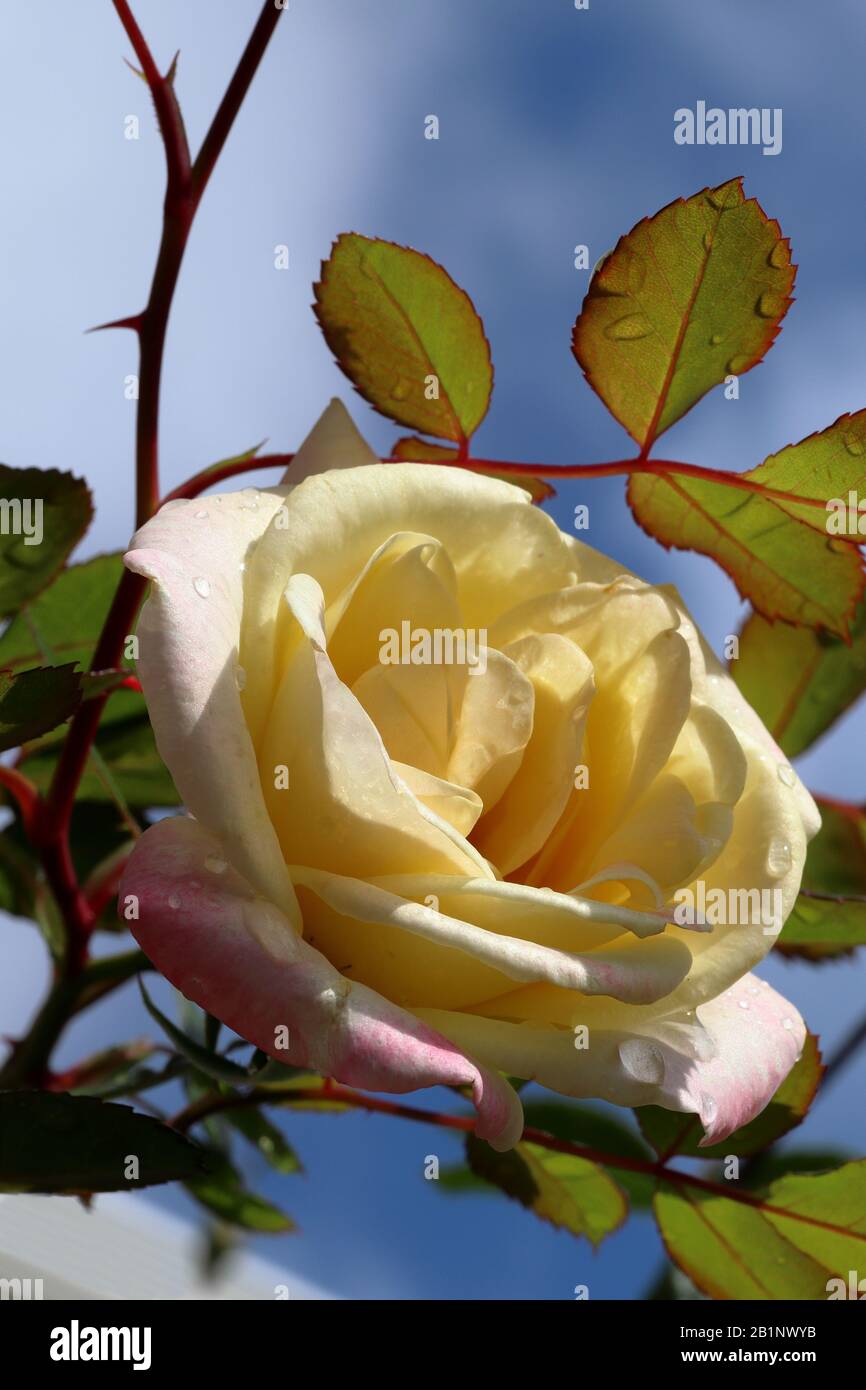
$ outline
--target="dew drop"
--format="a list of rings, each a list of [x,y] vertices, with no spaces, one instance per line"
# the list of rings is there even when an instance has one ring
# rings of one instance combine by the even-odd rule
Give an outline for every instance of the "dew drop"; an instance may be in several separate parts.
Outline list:
[[[616,340],[635,340],[643,338],[652,334],[654,330],[645,316],[641,313],[628,314],[608,325],[605,330],[605,337]]]
[[[745,370],[748,366],[751,360],[746,354],[737,354],[730,359],[727,365],[727,372],[736,375]]]
[[[646,278],[646,263],[642,257],[634,254],[629,263],[627,275],[628,289],[630,294],[635,295],[639,293],[643,286]]]
[[[722,342],[722,335],[718,333],[713,333],[711,336],[710,341],[712,345],[717,345]]]
[[[783,306],[783,300],[779,295],[771,291],[764,291],[760,296],[756,307],[758,315],[765,318],[775,318],[780,316]]]
[[[239,665],[236,668],[235,677],[236,685],[238,690],[241,691],[246,687],[247,681],[247,675],[245,669]]]
[[[787,1017],[782,1020],[782,1025],[785,1030],[789,1031],[793,1030],[794,1025],[793,1020],[789,1017]]]
[[[862,439],[853,434],[848,434],[843,437],[846,450],[852,455],[856,457],[862,456],[866,450],[866,445]]]
[[[172,893],[168,898],[168,905],[171,909],[176,910],[180,908],[181,902],[179,895]]]
[[[748,1000],[740,999],[738,1002],[740,1008],[744,1010],[748,1010],[750,1006]]]
[[[769,847],[766,864],[768,873],[773,877],[781,877],[789,871],[792,865],[793,859],[791,847],[787,841],[781,840],[773,840]]]
[[[792,788],[796,785],[797,780],[797,776],[793,769],[787,764],[779,764],[777,771],[778,778],[781,783],[787,787]]]
[[[208,518],[208,512],[205,510],[198,510],[194,515],[196,519],[203,520]]]
[[[787,268],[790,263],[790,254],[788,248],[783,240],[776,242],[771,251],[768,258],[769,264],[776,268]]]
[[[724,185],[717,189],[710,190],[707,195],[707,200],[713,208],[719,211],[725,211],[736,205],[738,201],[739,189],[739,183],[735,182]]]
[[[196,593],[203,598],[207,598],[210,593],[210,585],[208,580],[203,577],[196,577],[193,582],[193,586]]]
[[[707,1125],[711,1125],[717,1116],[718,1110],[717,1104],[711,1096],[705,1093],[701,1098],[701,1113],[703,1121]]]
[[[657,1085],[664,1081],[665,1069],[664,1057],[659,1048],[653,1044],[641,1039],[629,1039],[619,1045],[619,1056],[624,1068],[636,1081]]]
[[[399,401],[405,400],[409,396],[411,389],[411,382],[404,378],[400,378],[393,386],[390,393],[392,399]]]
[[[221,874],[225,872],[228,866],[225,860],[217,856],[210,855],[205,858],[205,868],[209,871],[216,874]]]

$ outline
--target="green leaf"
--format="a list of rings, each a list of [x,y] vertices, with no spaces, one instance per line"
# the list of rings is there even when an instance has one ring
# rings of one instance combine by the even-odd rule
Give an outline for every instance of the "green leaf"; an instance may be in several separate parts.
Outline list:
[[[120,1067],[115,1076],[73,1088],[73,1093],[98,1096],[104,1100],[126,1097],[134,1097],[184,1076],[188,1065],[185,1059],[178,1055],[172,1055],[161,1069],[134,1065],[127,1068]]]
[[[614,248],[592,279],[573,334],[573,352],[590,385],[645,452],[656,439],[729,374],[741,375],[760,362],[776,337],[791,299],[795,268],[777,222],[768,219],[755,199],[745,199],[740,178],[714,189],[706,188],[686,200],[679,199],[637,224]]]
[[[789,1174],[771,1185],[763,1197],[740,1201],[686,1183],[663,1183],[654,1201],[655,1214],[668,1254],[703,1292],[716,1299],[769,1300],[827,1300],[830,1278],[848,1279],[849,1270],[862,1270],[866,1259],[866,1159],[820,1175]]]
[[[225,1111],[225,1119],[254,1146],[271,1167],[284,1174],[303,1172],[303,1166],[297,1155],[280,1130],[267,1119],[259,1109],[238,1109]]]
[[[37,925],[55,962],[63,960],[66,941],[66,926],[55,899],[45,879],[40,861],[36,857],[32,846],[24,834],[20,822],[16,820],[0,833],[0,909],[14,916],[32,921]]]
[[[469,1135],[466,1147],[469,1167],[479,1177],[492,1184],[554,1226],[588,1238],[596,1246],[623,1223],[627,1215],[627,1202],[621,1190],[598,1165],[585,1159],[547,1149],[535,1144],[521,1142],[507,1153],[498,1153],[485,1143]]]
[[[141,1063],[155,1053],[156,1045],[148,1039],[137,1039],[102,1050],[76,1065],[74,1075],[74,1084],[68,1084],[73,1078],[66,1078],[67,1085],[74,1094],[104,1096],[106,1091],[112,1090],[138,1070]]]
[[[72,662],[88,673],[95,648],[123,571],[121,554],[100,555],[85,562],[70,566],[59,575],[48,589],[31,600],[22,612],[12,620],[0,639],[0,665],[17,672],[37,664]],[[103,713],[102,722],[122,721],[145,714],[144,697],[136,691],[120,690],[113,693]],[[122,677],[96,677],[86,679],[85,698],[98,691],[100,681],[109,680],[113,683]],[[133,674],[131,663],[123,662],[127,674]]]
[[[800,893],[775,947],[785,954],[820,960],[844,954],[866,943],[866,814],[858,808],[817,797],[822,819],[821,829],[809,845]]]
[[[210,1155],[213,1170],[207,1176],[186,1184],[187,1190],[206,1209],[230,1225],[261,1234],[281,1234],[296,1230],[295,1223],[285,1214],[269,1202],[245,1189],[237,1172],[227,1160],[217,1155]]]
[[[71,550],[84,534],[92,516],[91,496],[86,483],[69,473],[31,468],[19,469],[0,464],[0,507],[3,525],[0,529],[0,616],[8,616],[49,585],[65,562]]]
[[[740,633],[738,658],[731,662],[731,673],[738,686],[789,758],[795,758],[811,746],[866,690],[866,602],[860,601],[853,616],[849,644],[825,631],[817,631],[770,622],[753,612]]]
[[[317,318],[335,359],[362,396],[388,419],[439,438],[462,442],[475,432],[488,408],[493,378],[489,349],[482,324],[468,296],[435,261],[415,250],[351,233],[338,236],[315,289]],[[430,376],[438,380],[438,399],[426,399],[431,390]]]
[[[213,1052],[190,1037],[168,1019],[151,1000],[143,983],[139,978],[139,986],[144,1004],[151,1016],[163,1030],[181,1054],[200,1071],[215,1080],[235,1085],[249,1085],[250,1079],[248,1071],[226,1057]]]
[[[788,501],[736,485],[678,474],[634,473],[629,478],[627,496],[637,522],[663,546],[696,551],[715,560],[732,578],[740,594],[768,619],[778,619],[808,627],[823,627],[845,638],[863,589],[864,577],[860,553],[850,541],[829,536],[814,525],[815,516],[826,515],[813,507],[811,520],[803,520]],[[786,492],[794,492],[799,477],[795,451],[786,450],[742,476],[749,481]],[[762,472],[771,462],[775,464],[770,477]],[[775,466],[787,454],[787,469]]]
[[[459,457],[459,451],[455,448],[433,444],[414,436],[405,436],[396,442],[392,450],[392,457],[400,461],[451,463]],[[528,472],[517,472],[501,473],[490,469],[473,467],[471,471],[516,485],[529,492],[533,502],[538,504],[556,495],[556,489],[546,480]]]
[[[824,1071],[817,1037],[809,1033],[800,1058],[765,1109],[749,1123],[719,1143],[700,1148],[703,1128],[697,1114],[670,1111],[654,1106],[639,1107],[635,1112],[643,1134],[664,1161],[676,1156],[721,1159],[733,1154],[741,1158],[763,1150],[801,1123],[813,1101]]]
[[[818,1149],[786,1149],[782,1152],[771,1149],[756,1156],[741,1173],[741,1180],[750,1188],[765,1188],[772,1182],[791,1173],[817,1174],[837,1169],[852,1159],[852,1155],[838,1150]]]
[[[0,1191],[68,1194],[124,1190],[202,1176],[208,1170],[207,1154],[174,1130],[125,1106],[107,1104],[88,1097],[32,1091],[0,1092]],[[130,1155],[138,1159],[140,1177],[133,1179],[124,1176]]]
[[[102,723],[95,741],[95,748],[104,762],[108,778],[91,757],[80,784],[78,796],[87,801],[115,801],[119,794],[128,805],[139,807],[173,806],[179,804],[180,799],[170,774],[159,756],[148,716],[144,714],[124,719],[110,717]],[[27,775],[42,792],[49,787],[55,770],[61,741],[52,734],[28,747],[22,764]],[[121,691],[110,699],[119,700],[134,692]]]
[[[525,1103],[524,1110],[526,1125],[541,1130],[558,1138],[581,1144],[612,1157],[612,1161],[603,1165],[614,1173],[618,1184],[625,1189],[633,1206],[641,1209],[650,1205],[654,1187],[653,1176],[617,1166],[615,1157],[653,1162],[653,1156],[639,1136],[605,1111],[579,1105],[545,1101]]]
[[[11,749],[48,732],[67,720],[75,711],[81,699],[81,677],[71,663],[57,667],[38,667],[16,675],[0,669],[0,751]]]

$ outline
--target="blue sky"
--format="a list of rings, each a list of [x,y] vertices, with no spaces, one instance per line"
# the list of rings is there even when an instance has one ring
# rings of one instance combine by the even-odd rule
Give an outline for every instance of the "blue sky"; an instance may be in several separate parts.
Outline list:
[[[478,453],[506,458],[586,463],[624,456],[628,439],[583,381],[569,351],[570,331],[589,279],[572,265],[574,244],[587,243],[592,263],[638,220],[673,199],[737,175],[791,238],[798,271],[796,301],[766,362],[742,379],[737,402],[715,391],[665,437],[666,456],[740,470],[866,403],[862,260],[866,113],[861,98],[866,9],[854,0],[823,7],[807,0],[730,0],[724,7],[687,0],[596,0],[580,13],[569,0],[369,0],[292,0],[208,190],[193,233],[170,325],[163,400],[163,482],[166,489],[202,466],[268,437],[271,449],[293,449],[331,395],[340,394],[375,447],[386,450],[396,434],[355,395],[333,363],[310,310],[311,285],[335,235],[350,229],[413,245],[437,258],[472,295],[492,342],[496,381],[492,409],[477,438]],[[90,479],[99,511],[81,556],[122,546],[131,532],[133,409],[122,388],[137,362],[132,334],[83,334],[87,326],[137,310],[145,301],[159,232],[163,159],[147,91],[120,60],[131,52],[108,0],[79,0],[78,5],[16,6],[4,16],[0,61],[0,158],[7,211],[0,225],[0,457],[11,464],[70,468]],[[267,1246],[268,1255],[342,1293],[368,1297],[569,1298],[575,1283],[589,1283],[592,1297],[638,1298],[654,1271],[659,1245],[645,1218],[604,1244],[598,1255],[500,1199],[447,1199],[421,1178],[425,1154],[457,1152],[438,1132],[375,1117],[303,1118],[290,1120],[310,1176],[278,1182],[255,1167],[249,1177],[295,1210],[305,1234]],[[162,65],[180,48],[178,90],[193,145],[198,143],[259,9],[254,0],[137,0],[133,8]],[[676,581],[716,648],[744,611],[729,580],[707,559],[663,551],[633,524],[617,480],[563,487],[552,512],[566,526],[577,501],[590,504],[590,541],[652,580]],[[863,961],[819,968],[770,962],[765,970],[830,1044],[859,1016],[866,978]],[[783,108],[783,152],[767,158],[758,147],[676,146],[673,111],[696,104]],[[812,788],[855,798],[865,796],[864,712],[853,711],[800,764]],[[2,1032],[19,1028],[46,975],[40,941],[25,926],[3,924]],[[816,1105],[804,1137],[865,1150],[862,1073],[854,1069]],[[115,1033],[148,1032],[149,1025],[130,994],[77,1023],[60,1053],[69,1060]],[[275,244],[289,246],[290,270],[274,270]],[[423,139],[424,117],[439,116],[440,140]],[[126,116],[140,117],[140,140],[124,139]]]

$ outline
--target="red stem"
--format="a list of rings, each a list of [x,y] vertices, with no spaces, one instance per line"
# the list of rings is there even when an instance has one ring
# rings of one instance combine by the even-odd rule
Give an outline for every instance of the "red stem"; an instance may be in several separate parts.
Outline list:
[[[39,800],[37,788],[21,773],[15,768],[0,764],[0,784],[10,792],[18,807],[25,832],[30,837]]]
[[[137,525],[141,526],[158,507],[158,434],[160,386],[168,319],[187,240],[199,201],[282,11],[266,0],[250,39],[210,127],[194,167],[191,163],[183,125],[173,86],[173,68],[162,77],[126,0],[114,0],[115,8],[134,49],[152,94],[165,150],[167,174],[162,236],[147,306],[143,313],[122,322],[138,331],[140,346],[139,394],[136,428]],[[48,795],[35,816],[35,837],[42,853],[46,874],[66,916],[69,938],[65,973],[74,977],[86,961],[90,934],[95,919],[78,886],[68,846],[69,823],[76,794],[107,700],[107,694],[82,703],[71,724]],[[119,584],[94,655],[91,670],[106,670],[120,665],[124,639],[132,629],[144,589],[144,579],[125,571]]]
[[[660,476],[671,474],[695,478],[752,492],[772,500],[825,509],[827,499],[805,497],[769,487],[742,474],[672,460],[651,460],[641,457],[595,464],[556,465],[532,463],[518,463],[473,457],[465,460],[455,459],[452,465],[480,472],[534,476],[548,478],[584,478],[588,479],[627,474],[652,474]]]
[[[590,480],[603,477],[635,474],[674,475],[690,477],[751,492],[772,500],[825,509],[826,499],[801,496],[769,487],[744,475],[678,461],[666,460],[648,460],[638,457],[601,463],[557,465],[459,457],[444,461],[446,465],[480,473],[521,476],[529,475],[553,479],[562,478],[584,478]],[[224,465],[204,470],[173,490],[163,501],[196,497],[208,487],[236,476],[268,467],[286,468],[293,461],[294,453],[256,456],[228,462]],[[404,461],[392,458],[381,458],[382,463],[395,463]]]
[[[358,1092],[328,1078],[318,1088],[298,1088],[294,1093],[264,1087],[241,1095],[208,1095],[191,1104],[169,1121],[172,1127],[184,1132],[203,1119],[222,1111],[278,1102],[285,1105],[292,1094],[300,1101],[317,1100],[340,1102],[352,1108],[409,1120],[455,1131],[473,1133],[476,1127],[475,1117],[434,1112]],[[724,1198],[797,1219],[797,1214],[769,1206],[760,1195],[736,1189],[731,1183],[719,1184],[684,1171],[669,1168],[663,1159],[643,1159],[613,1154],[557,1137],[533,1126],[525,1126],[521,1141],[606,1166],[651,1176],[660,1180],[686,1185]]]

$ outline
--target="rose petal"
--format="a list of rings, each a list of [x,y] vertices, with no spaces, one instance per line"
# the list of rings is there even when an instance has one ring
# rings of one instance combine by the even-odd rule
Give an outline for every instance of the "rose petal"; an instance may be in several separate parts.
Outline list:
[[[457,1012],[418,1008],[417,1015],[488,1065],[525,1076],[569,1096],[604,1099],[622,1106],[658,1105],[669,1110],[699,1114],[706,1131],[703,1144],[719,1142],[762,1112],[799,1057],[805,1037],[805,1027],[797,1011],[768,985],[750,974],[729,994],[700,1007],[696,1019],[687,1012],[669,1013],[669,1000],[645,1008],[596,999],[583,999],[574,1012],[574,1023],[588,1026],[588,1047],[577,1047],[570,1033],[532,1023],[514,1023]],[[521,992],[538,996],[543,1009],[544,986]]]
[[[161,756],[169,767],[183,801],[200,821],[223,839],[236,866],[264,894],[297,919],[297,906],[274,829],[265,807],[254,750],[244,720],[239,690],[238,651],[243,603],[243,565],[268,522],[285,500],[285,489],[224,494],[199,501],[167,504],[137,533],[124,560],[127,567],[153,581],[150,595],[144,605],[137,629],[140,651],[137,667]]]
[[[522,1108],[515,1092],[498,1074],[485,1070],[433,1030],[363,985],[349,981],[294,931],[285,917],[231,868],[216,874],[207,868],[225,855],[221,841],[192,819],[177,817],[157,823],[140,838],[127,864],[120,887],[121,902],[133,894],[139,901],[139,918],[129,923],[139,944],[160,971],[188,997],[264,1051],[285,1064],[311,1068],[344,1083],[370,1090],[402,1093],[432,1085],[471,1086],[478,1114],[477,1133],[501,1150],[513,1146],[522,1131]],[[281,1029],[288,1029],[289,1048],[276,1047]]]

